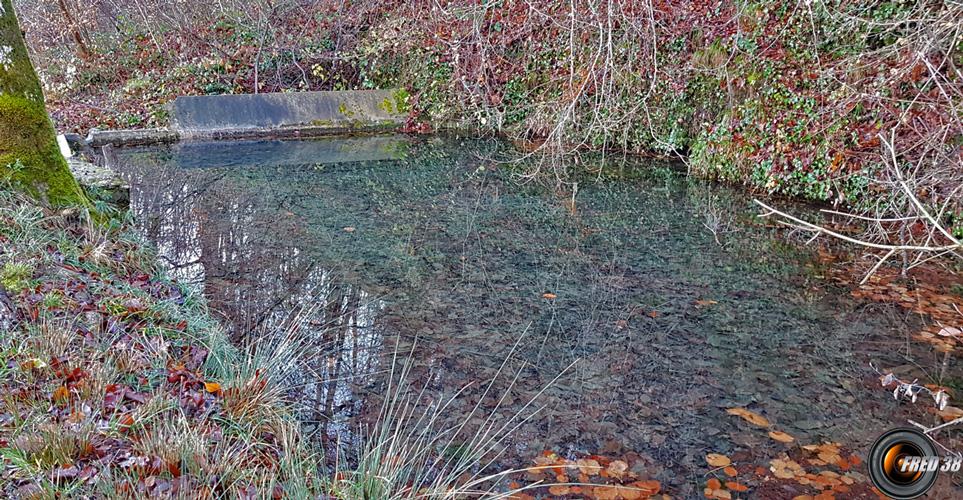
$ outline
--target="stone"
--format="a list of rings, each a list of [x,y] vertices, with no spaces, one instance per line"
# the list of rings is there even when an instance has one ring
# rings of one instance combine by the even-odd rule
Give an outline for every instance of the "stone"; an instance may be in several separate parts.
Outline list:
[[[61,134],[57,136],[57,141],[61,154],[66,158],[71,158],[74,154],[65,136]]]
[[[172,143],[179,140],[179,136],[176,131],[160,128],[152,129],[114,130],[103,131],[96,129],[91,129],[85,142],[91,147],[98,148],[108,145],[117,146],[134,146],[155,144],[162,143]]]
[[[62,136],[74,155],[81,154],[89,154],[91,150],[84,137],[75,133],[64,133]]]
[[[109,200],[116,203],[125,204],[129,201],[129,186],[125,179],[109,167],[104,167],[76,158],[66,158],[69,169],[79,184],[86,189],[93,188],[107,192]]]

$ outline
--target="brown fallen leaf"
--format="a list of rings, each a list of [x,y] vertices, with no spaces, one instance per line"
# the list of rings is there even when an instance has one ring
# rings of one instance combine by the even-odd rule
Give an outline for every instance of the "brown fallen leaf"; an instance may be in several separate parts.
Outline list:
[[[343,230],[344,232],[351,233],[355,231],[356,229],[355,227],[351,226],[346,226],[348,227],[344,227]]]
[[[722,500],[731,500],[732,497],[730,492],[727,490],[721,489],[713,490],[711,498]]]
[[[591,459],[579,459],[576,464],[580,472],[589,476],[598,475],[602,469],[602,468],[598,461]]]
[[[553,300],[557,298],[557,295],[553,293],[549,292],[545,292],[547,293],[543,293],[542,297],[549,300]]]
[[[782,443],[792,443],[795,439],[794,437],[784,432],[778,431],[770,431],[769,434],[770,437],[775,440]]]
[[[727,476],[731,477],[735,477],[739,474],[736,468],[731,466],[728,466],[723,469],[723,471]]]
[[[661,483],[656,480],[639,480],[641,481],[636,481],[630,484],[630,486],[640,489],[644,491],[646,495],[654,495],[661,490]]]
[[[606,469],[606,470],[610,476],[619,479],[621,479],[627,470],[628,468],[628,464],[621,460],[613,460]]]
[[[738,407],[736,408],[730,408],[726,410],[728,414],[738,416],[750,423],[762,427],[768,427],[770,424],[766,418],[745,408]]]
[[[720,481],[716,478],[710,478],[707,482],[706,486],[711,489],[714,490],[720,489],[722,485]]]
[[[129,414],[126,414],[119,418],[119,429],[123,431],[127,430],[135,423],[135,419]]]
[[[709,299],[699,299],[701,300],[696,300],[695,303],[698,307],[704,307],[713,305],[718,304],[718,301],[713,300]]]
[[[592,489],[592,492],[597,500],[616,500],[619,495],[619,489],[614,486],[597,486]]]
[[[644,496],[648,497],[651,494],[645,493],[640,489],[630,486],[615,485],[616,487],[618,498],[625,500],[636,500],[640,499]]]
[[[213,382],[205,382],[204,384],[205,390],[209,393],[213,394],[217,394],[221,392],[221,388],[219,383]]]
[[[720,454],[714,453],[710,453],[706,455],[706,460],[708,464],[713,467],[726,467],[731,465],[731,460],[727,456]]]
[[[74,465],[64,465],[53,470],[50,474],[51,480],[55,483],[77,478],[81,473],[81,469]]]
[[[734,481],[726,481],[725,486],[730,490],[738,492],[744,492],[749,490],[748,486],[742,484]]]
[[[65,386],[61,386],[52,392],[52,399],[54,403],[58,404],[65,403],[69,398],[69,391]]]
[[[530,467],[525,469],[526,473],[536,478],[541,478],[542,474],[544,473],[546,469],[542,467],[537,466],[535,467]]]
[[[550,487],[548,491],[552,495],[557,496],[561,496],[569,494],[571,489],[570,486],[562,485],[555,485]]]

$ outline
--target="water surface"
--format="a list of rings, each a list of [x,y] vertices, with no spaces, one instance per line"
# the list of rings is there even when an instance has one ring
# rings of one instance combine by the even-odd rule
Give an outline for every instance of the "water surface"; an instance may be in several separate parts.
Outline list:
[[[501,412],[509,416],[565,371],[536,401],[545,409],[513,434],[505,460],[521,466],[542,450],[640,457],[650,475],[685,495],[702,489],[705,452],[743,452],[760,459],[775,455],[776,443],[724,413],[727,407],[747,406],[806,443],[833,439],[863,450],[880,431],[895,424],[884,395],[867,389],[868,361],[902,362],[890,349],[904,338],[907,318],[895,310],[852,303],[842,290],[828,289],[811,257],[757,219],[744,194],[687,180],[672,165],[637,159],[610,158],[602,175],[580,178],[576,194],[524,181],[496,160],[518,156],[499,142],[450,138],[381,138],[339,140],[197,144],[117,151],[113,161],[131,179],[131,205],[141,232],[156,246],[172,275],[200,290],[238,338],[281,327],[293,313],[313,304],[303,322],[317,340],[309,358],[316,374],[306,374],[299,394],[309,431],[321,441],[349,432],[355,422],[376,410],[388,359],[397,344],[414,349],[416,383],[434,397],[449,396],[467,383],[489,380],[518,341],[507,370],[521,376],[510,390],[507,376],[495,388],[509,393]],[[451,421],[462,418],[479,399],[484,384],[475,384],[452,405]],[[583,157],[580,168],[600,167],[602,161]]]

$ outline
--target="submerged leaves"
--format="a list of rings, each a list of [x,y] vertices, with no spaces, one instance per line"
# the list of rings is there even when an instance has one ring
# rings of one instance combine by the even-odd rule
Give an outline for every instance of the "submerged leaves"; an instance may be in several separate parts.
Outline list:
[[[791,443],[795,441],[794,437],[784,432],[778,431],[770,431],[768,434],[772,439],[782,443]]]
[[[750,423],[757,426],[764,427],[770,426],[769,421],[764,417],[745,408],[737,407],[727,409],[727,413],[731,415],[738,416]]]
[[[721,454],[713,453],[709,453],[706,457],[706,461],[710,466],[715,467],[726,467],[732,464],[731,459],[726,456]]]

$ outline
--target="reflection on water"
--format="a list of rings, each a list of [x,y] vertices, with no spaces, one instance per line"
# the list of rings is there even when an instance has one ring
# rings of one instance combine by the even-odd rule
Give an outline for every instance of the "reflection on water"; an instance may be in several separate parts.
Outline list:
[[[154,243],[175,277],[200,289],[239,339],[253,332],[281,329],[294,312],[313,333],[312,371],[299,385],[305,420],[320,439],[332,438],[376,408],[387,361],[399,339],[403,347],[414,345],[415,377],[432,395],[449,396],[465,384],[492,378],[520,335],[527,331],[508,368],[521,374],[518,384],[495,387],[506,394],[506,416],[526,403],[573,361],[579,361],[537,400],[546,409],[514,435],[511,455],[521,461],[542,450],[640,455],[655,477],[670,485],[693,487],[701,475],[705,451],[747,450],[764,457],[775,445],[763,434],[732,425],[724,408],[749,404],[798,437],[864,443],[892,421],[886,416],[867,410],[860,396],[867,364],[903,320],[891,312],[867,311],[816,288],[804,256],[751,219],[746,200],[734,193],[691,183],[660,165],[626,164],[621,178],[584,179],[575,199],[521,183],[490,159],[504,153],[500,143],[474,140],[373,138],[372,142],[228,143],[114,151],[110,160],[131,179],[131,205],[143,233]],[[453,403],[451,420],[467,414],[482,395],[480,383]],[[719,242],[706,227],[721,228]]]

